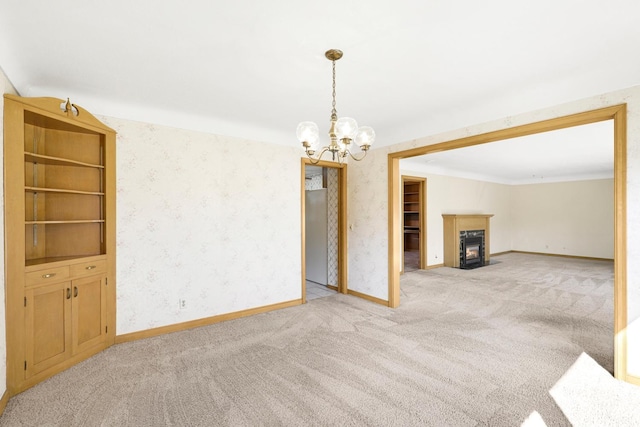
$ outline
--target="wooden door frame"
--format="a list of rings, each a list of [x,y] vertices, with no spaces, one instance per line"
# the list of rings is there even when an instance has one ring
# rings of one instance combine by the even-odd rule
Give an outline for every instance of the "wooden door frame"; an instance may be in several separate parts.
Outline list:
[[[311,165],[337,169],[338,175],[338,278],[337,289],[339,293],[347,294],[348,290],[347,281],[348,277],[347,262],[347,165],[328,161],[321,161],[313,164],[309,158],[301,158],[301,290],[302,288],[301,296],[302,304],[306,303],[306,241],[305,218],[305,169],[306,165]]]
[[[404,184],[407,182],[417,182],[419,185],[419,215],[420,227],[419,250],[420,254],[419,265],[419,269],[425,269],[427,265],[426,224],[426,187],[427,178],[407,175],[401,175],[401,187],[404,191]],[[404,248],[402,249],[402,256],[401,273],[404,273]],[[400,228],[404,229],[404,217]]]
[[[400,203],[399,184],[400,174],[399,167],[400,159],[503,140],[560,129],[609,120],[613,120],[614,126],[614,376],[623,381],[636,380],[627,373],[627,340],[626,336],[627,320],[627,217],[626,213],[627,205],[627,104],[620,104],[613,106],[597,109],[495,131],[401,151],[388,154],[388,254],[389,258],[388,269],[388,299],[390,307],[398,307],[400,302],[400,257],[398,256],[400,244]]]

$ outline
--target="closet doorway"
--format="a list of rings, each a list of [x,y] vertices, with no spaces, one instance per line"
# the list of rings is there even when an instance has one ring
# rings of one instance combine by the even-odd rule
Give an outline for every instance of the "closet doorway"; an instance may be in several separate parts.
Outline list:
[[[406,176],[402,175],[402,200],[403,212],[402,223],[403,245],[403,264],[402,273],[426,268],[426,262],[426,197],[425,193],[426,189],[426,178]]]
[[[330,295],[335,292],[347,293],[346,273],[346,166],[328,162],[320,162],[314,165],[307,159],[302,159],[302,193],[301,197],[302,227],[302,299],[304,304],[308,300]]]

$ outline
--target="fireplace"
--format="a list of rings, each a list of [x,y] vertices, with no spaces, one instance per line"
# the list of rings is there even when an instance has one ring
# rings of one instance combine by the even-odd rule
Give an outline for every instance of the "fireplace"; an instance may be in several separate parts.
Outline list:
[[[490,246],[490,219],[494,214],[442,214],[443,220],[444,253],[443,260],[445,266],[455,268],[472,268],[484,265],[489,264],[491,251]],[[479,239],[474,241],[482,243],[476,247],[473,240],[467,242],[467,238],[472,239]],[[469,255],[467,258],[467,246],[469,246]]]
[[[460,261],[459,265],[461,269],[470,269],[479,267],[485,265],[485,253],[484,230],[467,230],[463,231],[460,231]]]

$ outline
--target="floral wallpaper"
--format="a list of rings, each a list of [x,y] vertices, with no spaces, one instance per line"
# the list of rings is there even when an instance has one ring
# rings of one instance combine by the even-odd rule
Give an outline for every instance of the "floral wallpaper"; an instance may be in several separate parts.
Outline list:
[[[511,127],[623,103],[627,103],[627,255],[628,327],[626,331],[628,338],[628,372],[640,378],[640,265],[637,261],[640,257],[640,85],[630,88],[556,106],[442,133],[372,150],[364,161],[349,163],[348,194],[349,218],[349,289],[388,300],[388,221],[387,154],[390,153]]]
[[[300,177],[300,152],[294,148],[105,117],[103,121],[117,132],[117,334],[123,334],[301,298]],[[186,300],[186,308],[179,309],[179,299]]]

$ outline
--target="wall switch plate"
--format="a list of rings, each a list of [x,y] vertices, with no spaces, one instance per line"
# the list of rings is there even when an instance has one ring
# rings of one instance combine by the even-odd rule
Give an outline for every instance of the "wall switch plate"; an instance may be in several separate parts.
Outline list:
[[[186,300],[184,299],[179,299],[179,308],[182,310],[187,308],[186,304]]]

